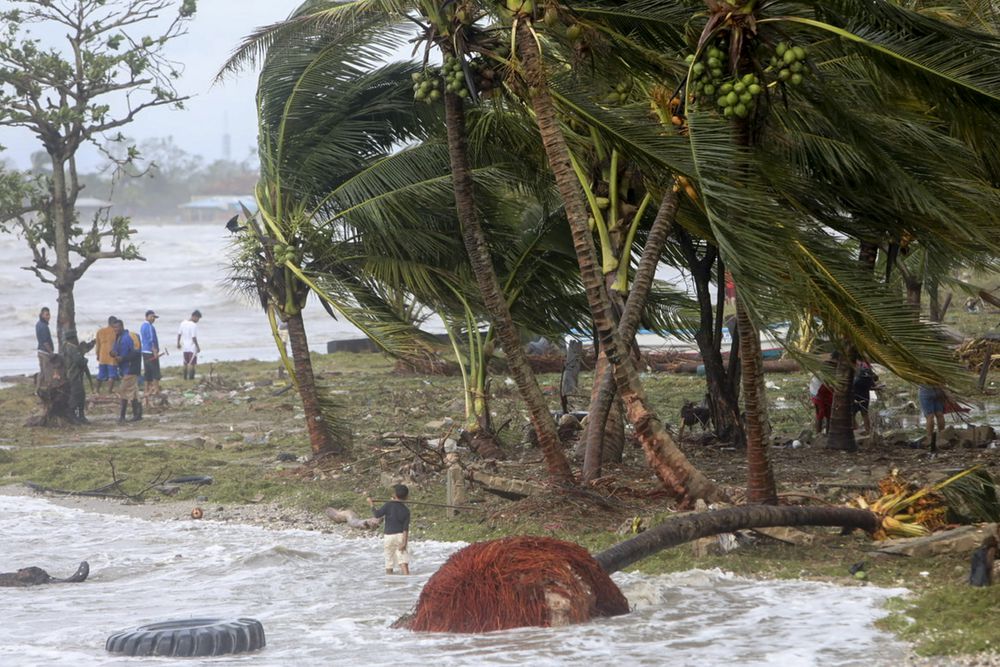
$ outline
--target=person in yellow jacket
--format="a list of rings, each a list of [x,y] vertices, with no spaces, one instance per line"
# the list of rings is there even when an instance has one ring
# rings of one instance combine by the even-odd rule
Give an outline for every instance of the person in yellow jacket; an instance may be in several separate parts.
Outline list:
[[[114,383],[119,377],[116,359],[111,355],[117,335],[114,326],[118,319],[111,315],[108,319],[108,325],[98,330],[95,337],[96,353],[98,363],[97,390],[98,395],[106,381],[109,386],[108,394],[114,394]]]

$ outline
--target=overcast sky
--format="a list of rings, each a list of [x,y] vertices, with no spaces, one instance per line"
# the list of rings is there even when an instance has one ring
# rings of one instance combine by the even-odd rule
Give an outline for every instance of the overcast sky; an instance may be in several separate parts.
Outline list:
[[[177,85],[178,92],[194,96],[186,104],[186,110],[151,109],[138,116],[135,122],[122,129],[126,135],[138,139],[172,136],[176,144],[190,153],[202,155],[209,161],[223,157],[223,135],[228,131],[231,137],[231,158],[243,160],[256,144],[256,126],[254,100],[256,72],[247,72],[213,86],[213,77],[237,44],[255,28],[284,19],[302,0],[199,0],[197,14],[189,26],[188,34],[171,43],[166,54],[186,67]],[[29,132],[0,127],[0,144],[8,148],[0,156],[22,168],[28,166],[31,153],[42,148]],[[98,163],[97,153],[89,148],[80,158],[81,168],[88,171]],[[36,34],[46,40],[59,37],[39,29]],[[0,10],[13,6],[9,0],[0,0]]]

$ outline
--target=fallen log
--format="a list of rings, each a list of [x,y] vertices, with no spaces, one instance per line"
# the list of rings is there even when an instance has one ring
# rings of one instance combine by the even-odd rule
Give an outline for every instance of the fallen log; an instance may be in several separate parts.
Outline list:
[[[48,487],[29,481],[23,482],[26,486],[37,493],[67,496],[98,497],[103,498],[124,498],[128,496],[119,488],[119,484],[126,478],[122,478],[103,486],[88,490],[74,491]],[[115,492],[109,492],[113,489],[117,489]]]
[[[530,496],[548,491],[548,487],[529,481],[502,477],[485,473],[470,469],[466,471],[466,480],[481,484],[487,492],[512,500],[519,500]]]
[[[609,575],[661,550],[703,537],[749,529],[788,526],[835,526],[862,529],[873,534],[879,526],[880,521],[877,515],[869,511],[838,507],[817,507],[748,505],[706,512],[690,513],[670,519],[630,539],[613,546],[593,556]]]
[[[667,372],[681,374],[704,374],[704,364],[700,361],[680,360],[663,362],[651,362],[650,365],[653,370],[659,372]],[[763,369],[765,373],[789,373],[801,371],[801,367],[798,362],[793,359],[779,359],[775,360],[764,360]]]

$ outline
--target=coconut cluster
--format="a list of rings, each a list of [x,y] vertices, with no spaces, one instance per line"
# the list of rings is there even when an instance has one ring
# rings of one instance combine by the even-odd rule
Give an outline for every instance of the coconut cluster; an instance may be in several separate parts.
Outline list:
[[[615,86],[604,98],[604,102],[610,104],[623,103],[628,99],[633,87],[633,79],[626,79]]]
[[[428,103],[435,102],[441,98],[442,80],[440,71],[436,68],[428,68],[420,72],[416,72],[412,74],[414,97],[416,101]]]
[[[746,118],[752,108],[754,99],[764,91],[755,74],[749,73],[740,78],[720,85],[716,102],[725,117],[736,116],[740,118]]]
[[[714,104],[725,117],[747,118],[752,112],[756,103],[756,98],[764,92],[767,87],[785,83],[791,86],[800,86],[809,70],[806,61],[808,54],[807,49],[803,46],[782,42],[775,47],[759,77],[757,72],[750,72],[734,77],[729,74],[734,68],[730,66],[725,41],[718,41],[707,48],[698,56],[691,54],[684,59],[690,70],[689,83],[685,98],[688,103]],[[672,107],[672,122],[683,129],[682,111]]]
[[[782,42],[776,46],[774,54],[770,59],[770,65],[767,71],[776,71],[778,79],[793,86],[799,86],[803,81],[804,77],[809,71],[805,63],[808,53],[806,47]]]
[[[288,262],[294,262],[296,258],[296,250],[294,246],[282,244],[283,243],[274,243],[274,256],[276,264],[284,264]]]
[[[420,72],[412,73],[414,97],[416,101],[431,103],[440,100],[444,91],[467,99],[470,95],[466,75],[459,57],[448,55],[445,60],[442,68],[429,67]],[[467,63],[475,90],[482,95],[489,95],[502,85],[499,71],[478,59],[471,59]]]
[[[691,68],[692,91],[688,91],[695,96],[702,95],[708,97],[714,96],[723,83],[728,60],[725,51],[715,46],[710,46],[705,53],[704,59],[698,61],[694,54],[687,55],[685,61]]]
[[[446,92],[452,93],[464,98],[468,97],[469,93],[466,86],[466,79],[460,60],[456,57],[449,55],[445,57],[443,68],[444,83]]]

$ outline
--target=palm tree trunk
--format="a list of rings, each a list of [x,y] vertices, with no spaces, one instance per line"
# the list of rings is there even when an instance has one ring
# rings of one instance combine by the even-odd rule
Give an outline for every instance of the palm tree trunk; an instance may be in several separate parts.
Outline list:
[[[743,392],[746,418],[746,441],[748,468],[748,483],[747,494],[749,503],[777,504],[777,495],[773,473],[767,455],[768,426],[767,421],[766,396],[763,390],[763,362],[758,331],[749,317],[738,291],[736,302],[742,373]]]
[[[609,575],[659,551],[700,538],[744,529],[787,526],[835,526],[861,529],[874,534],[880,523],[877,515],[869,511],[839,507],[821,507],[748,505],[707,512],[686,514],[666,521],[630,539],[613,546],[593,556]]]
[[[479,221],[475,206],[473,182],[467,153],[463,103],[461,98],[450,93],[445,93],[446,124],[450,161],[457,213],[462,229],[463,240],[486,308],[508,362],[509,370],[529,411],[529,416],[553,482],[566,485],[573,484],[572,472],[562,448],[554,420],[528,361],[512,319],[509,308],[493,268],[486,239]]]
[[[854,399],[853,384],[855,368],[858,356],[857,349],[848,341],[835,369],[836,381],[833,390],[833,399],[827,444],[827,448],[852,452],[858,449],[854,434],[854,425],[853,404]],[[877,259],[878,245],[861,239],[859,249],[858,262],[862,272],[873,273]]]
[[[711,248],[704,257],[698,258],[692,238],[681,229],[678,233],[679,246],[695,284],[699,310],[699,327],[694,336],[704,364],[709,408],[716,436],[721,440],[731,442],[738,446],[743,446],[745,441],[739,416],[739,384],[728,382],[727,369],[722,356],[721,347],[722,338],[721,333],[724,304],[724,270],[716,249]],[[716,263],[719,267],[718,290],[714,310],[710,290],[712,268]]]
[[[295,373],[295,383],[302,402],[311,450],[314,456],[338,451],[338,447],[329,430],[321,412],[304,323],[300,311],[287,318],[289,343],[291,348]]]
[[[595,381],[592,386],[587,421],[587,429],[581,442],[584,448],[583,481],[590,481],[600,476],[602,463],[621,462],[624,450],[624,424],[620,398],[613,383],[613,371],[605,354],[600,352],[594,370]],[[610,401],[604,402],[603,391],[609,391]],[[591,437],[592,427],[600,429]],[[605,385],[601,382],[606,378],[610,380],[610,384]]]
[[[906,295],[906,303],[911,306],[919,317],[921,310],[922,288],[923,284],[920,276],[913,275],[909,273],[903,273]]]
[[[598,263],[583,196],[572,167],[567,146],[556,117],[554,104],[548,92],[539,49],[529,24],[522,18],[518,19],[516,32],[518,53],[525,72],[530,98],[547,158],[565,207],[580,268],[582,281],[601,344],[614,370],[615,381],[621,394],[627,415],[644,450],[647,461],[663,484],[666,490],[685,504],[697,498],[721,499],[724,495],[717,485],[695,468],[678,448],[650,406],[618,331],[607,290]]]
[[[929,318],[931,322],[942,323],[944,315],[942,311],[942,303],[940,297],[940,281],[937,276],[929,276],[926,282],[926,290],[928,295],[929,305]]]
[[[842,351],[837,361],[835,372],[835,384],[833,388],[833,404],[831,410],[830,426],[827,442],[827,448],[831,449],[854,452],[858,449],[854,434],[854,428],[852,408],[853,400],[853,384],[857,352],[853,346],[848,344]]]
[[[678,195],[668,186],[650,229],[619,326],[619,332],[624,342],[633,340],[650,291],[662,250],[671,233],[679,202]],[[582,476],[584,481],[590,481],[600,476],[602,462],[608,460],[602,455],[604,426],[609,417],[611,408],[616,398],[620,398],[614,378],[614,370],[608,365],[600,365],[600,359],[595,368],[594,387],[598,390],[592,394],[588,415],[588,429],[586,433],[586,454]]]

